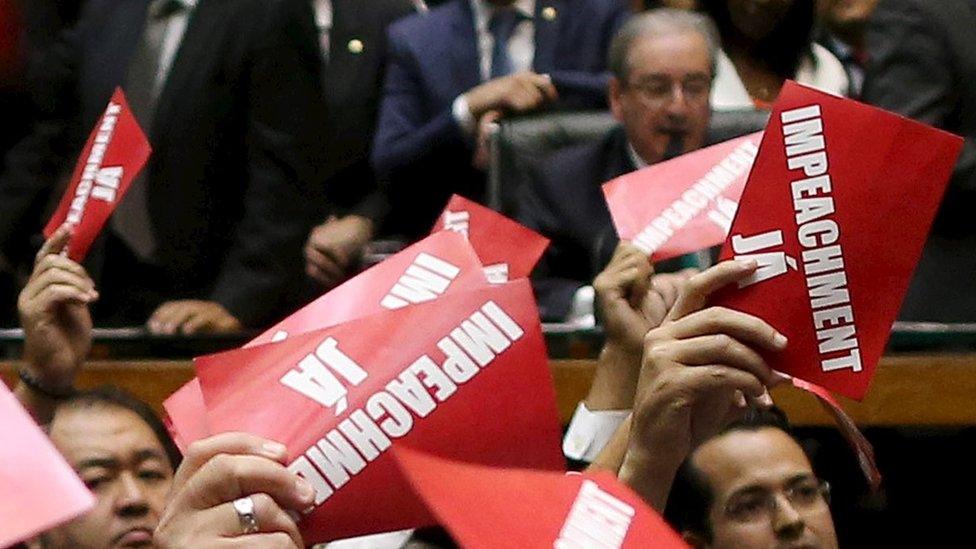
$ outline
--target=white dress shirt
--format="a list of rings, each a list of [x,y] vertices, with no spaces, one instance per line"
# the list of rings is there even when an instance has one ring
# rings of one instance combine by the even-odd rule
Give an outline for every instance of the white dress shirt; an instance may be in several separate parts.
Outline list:
[[[169,17],[162,43],[160,49],[160,56],[154,84],[154,96],[158,94],[169,73],[177,52],[184,36],[187,25],[198,0],[175,0],[183,6]],[[150,10],[158,10],[167,0],[157,0],[150,5]]]
[[[578,461],[592,462],[609,442],[616,430],[630,414],[632,410],[616,410],[594,411],[588,410],[584,403],[580,402],[574,414],[563,440],[563,453],[567,458]]]
[[[333,9],[331,0],[312,0],[315,23],[319,36],[319,44],[324,58],[328,59],[330,51],[330,35],[333,24]]]
[[[849,80],[843,66],[837,58],[825,48],[814,42],[811,49],[812,55],[804,56],[793,80],[800,83],[837,96],[847,96],[849,89]],[[713,82],[710,100],[712,109],[717,111],[728,110],[752,110],[756,108],[754,103],[732,62],[723,51],[719,51],[716,60],[716,75]]]

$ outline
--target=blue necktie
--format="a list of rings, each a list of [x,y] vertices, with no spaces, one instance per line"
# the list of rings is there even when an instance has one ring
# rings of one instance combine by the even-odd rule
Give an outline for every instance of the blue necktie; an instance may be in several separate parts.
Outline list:
[[[508,43],[517,25],[524,17],[520,12],[513,8],[498,8],[489,21],[488,28],[494,39],[490,74],[488,78],[492,79],[513,73],[512,61],[508,51]]]

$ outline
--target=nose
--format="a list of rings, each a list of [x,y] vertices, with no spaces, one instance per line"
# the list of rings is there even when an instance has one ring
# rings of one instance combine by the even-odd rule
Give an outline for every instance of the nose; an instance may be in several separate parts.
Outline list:
[[[787,498],[782,494],[776,494],[776,503],[773,518],[773,527],[776,534],[777,538],[787,540],[795,539],[800,537],[805,529],[805,523],[801,515]]]
[[[670,100],[667,105],[667,114],[673,118],[684,118],[687,114],[689,103],[681,82],[677,82],[672,86],[672,90]]]
[[[117,515],[125,517],[139,517],[147,514],[149,510],[149,504],[144,484],[132,474],[128,473],[120,475],[114,508]]]

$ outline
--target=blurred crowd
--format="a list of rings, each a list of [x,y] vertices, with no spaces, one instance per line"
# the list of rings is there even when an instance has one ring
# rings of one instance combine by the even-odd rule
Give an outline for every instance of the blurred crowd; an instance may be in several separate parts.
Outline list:
[[[975,0],[681,0],[643,3],[614,0],[97,0],[71,2],[0,0],[0,149],[0,314],[5,325],[25,328],[25,364],[16,393],[99,500],[94,511],[30,540],[31,547],[110,547],[304,546],[293,516],[315,501],[312,488],[288,471],[282,445],[235,432],[198,441],[182,457],[158,417],[144,404],[117,390],[77,391],[74,381],[90,350],[92,326],[143,326],[155,334],[215,333],[264,328],[367,267],[379,255],[427,234],[452,192],[491,203],[497,128],[513,121],[598,111],[615,120],[609,131],[535,160],[507,213],[553,241],[532,278],[543,319],[561,321],[589,291],[607,335],[591,389],[570,423],[562,451],[579,468],[608,470],[662,514],[692,547],[837,547],[827,484],[820,479],[767,390],[785,381],[761,357],[784,349],[786,338],[758,317],[707,305],[709,296],[755,272],[755,262],[716,262],[707,250],[652,267],[644,254],[617,237],[599,186],[612,178],[760,128],[786,79],[854,98],[961,135],[966,142],[901,313],[907,321],[976,321],[976,230],[969,213],[976,204]],[[82,264],[64,257],[70,232],[64,227],[45,240],[41,230],[62,195],[80,150],[116,87],[122,87],[154,150],[149,162]],[[360,547],[450,547],[442,532],[419,531],[365,542]]]
[[[5,33],[0,48],[0,106],[5,122],[0,141],[0,301],[4,325],[14,325],[13,301],[27,279],[43,226],[62,194],[87,136],[116,86],[121,87],[153,148],[151,159],[84,262],[101,291],[92,309],[97,326],[145,326],[155,334],[221,332],[264,327],[361,270],[377,256],[426,234],[452,192],[491,204],[500,190],[485,185],[492,177],[513,196],[505,211],[553,241],[534,278],[543,319],[565,321],[583,289],[607,263],[618,239],[598,187],[611,178],[724,139],[759,129],[785,79],[867,102],[970,138],[976,122],[967,107],[976,100],[968,28],[976,16],[969,0],[932,3],[912,0],[728,0],[633,2],[618,0],[507,1],[287,0],[268,2],[189,0],[51,2],[4,0],[0,8]],[[908,321],[972,321],[976,233],[967,217],[976,192],[976,150],[969,138],[901,314]],[[515,175],[529,183],[514,185],[493,160],[492,133],[511,120],[604,111],[618,123],[606,136],[553,151]],[[659,272],[709,264],[708,253],[658,266]],[[728,116],[746,117],[728,128]]]

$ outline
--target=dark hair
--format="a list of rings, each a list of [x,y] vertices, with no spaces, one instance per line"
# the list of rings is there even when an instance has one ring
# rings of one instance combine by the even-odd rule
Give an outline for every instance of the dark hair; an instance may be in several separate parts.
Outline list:
[[[667,521],[679,532],[692,532],[701,536],[709,543],[712,539],[712,530],[708,515],[713,501],[713,495],[704,475],[692,465],[693,452],[684,461],[676,474],[669,496],[664,514]],[[742,419],[727,425],[717,436],[736,431],[757,431],[764,428],[776,428],[793,437],[792,430],[785,412],[774,406],[768,409],[750,408]]]
[[[794,79],[803,57],[810,54],[816,20],[814,0],[794,0],[783,18],[769,34],[749,47],[750,54],[776,74],[787,79]],[[702,0],[701,9],[713,18],[718,29],[723,46],[727,49],[739,34],[733,22],[726,0]]]
[[[112,406],[131,411],[139,417],[152,431],[163,448],[175,471],[182,459],[182,455],[174,442],[163,422],[151,407],[131,394],[118,387],[108,385],[80,391],[58,405],[58,410],[69,408],[82,408],[98,406]]]

